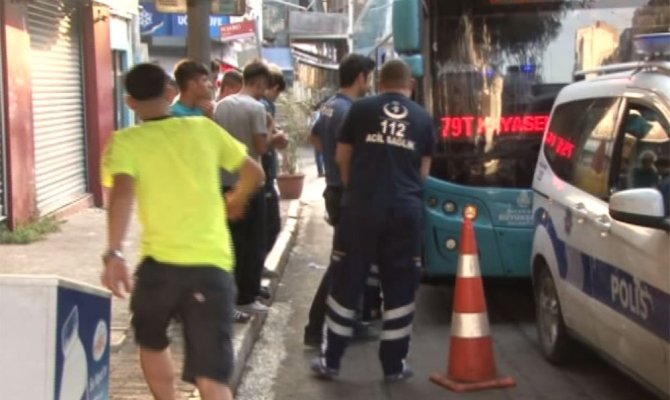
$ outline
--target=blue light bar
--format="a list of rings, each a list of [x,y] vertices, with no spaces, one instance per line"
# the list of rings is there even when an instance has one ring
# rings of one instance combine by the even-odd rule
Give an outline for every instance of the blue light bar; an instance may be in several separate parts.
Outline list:
[[[525,64],[521,66],[522,71],[526,73],[534,73],[536,69],[536,66],[533,64]]]
[[[634,45],[637,53],[651,59],[661,59],[670,56],[670,32],[666,33],[643,34],[634,36]]]

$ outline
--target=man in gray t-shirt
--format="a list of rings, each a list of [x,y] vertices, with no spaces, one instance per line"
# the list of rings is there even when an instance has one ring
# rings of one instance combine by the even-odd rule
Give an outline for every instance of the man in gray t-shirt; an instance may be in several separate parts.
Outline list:
[[[217,104],[214,113],[214,120],[238,140],[247,146],[249,157],[260,162],[260,156],[268,150],[268,120],[264,105],[258,100],[264,95],[272,76],[266,65],[261,62],[252,62],[243,69],[243,86],[239,93],[225,98]],[[236,263],[235,274],[238,290],[237,306],[240,311],[248,313],[265,313],[269,308],[256,300],[260,292],[261,275],[265,256],[265,206],[264,191],[258,191],[249,202],[246,214],[241,220],[229,221],[229,225],[234,244]],[[221,181],[224,193],[230,191],[237,182],[238,176],[222,172]]]
[[[241,142],[245,144],[248,150],[248,155],[255,160],[260,162],[260,155],[267,150],[267,137],[268,135],[266,111],[263,104],[245,92],[244,88],[239,93],[226,97],[217,104],[214,114],[214,119],[222,126],[234,137]],[[234,186],[237,180],[237,174],[231,174],[225,171],[222,175],[222,186],[227,187]]]

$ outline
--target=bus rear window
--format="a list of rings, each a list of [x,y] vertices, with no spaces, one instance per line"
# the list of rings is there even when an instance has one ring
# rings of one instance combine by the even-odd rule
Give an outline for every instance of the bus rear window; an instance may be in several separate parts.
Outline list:
[[[636,60],[632,39],[637,34],[670,30],[668,7],[650,1],[598,1],[594,7],[586,7],[581,2],[540,0],[519,6],[512,0],[454,0],[430,2],[429,25],[431,42],[428,93],[433,114],[440,131],[438,153],[433,162],[432,173],[434,177],[466,185],[523,188],[530,188],[542,137],[546,130],[554,100],[561,89],[572,82],[576,73],[609,64]],[[569,143],[556,136],[552,150],[558,156],[569,158],[574,152]]]

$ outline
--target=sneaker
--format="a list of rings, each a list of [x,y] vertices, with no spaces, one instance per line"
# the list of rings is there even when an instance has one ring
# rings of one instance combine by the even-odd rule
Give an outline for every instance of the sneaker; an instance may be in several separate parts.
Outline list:
[[[240,305],[237,306],[237,309],[243,312],[251,314],[264,314],[268,312],[269,311],[269,307],[263,304],[258,301],[254,301],[254,302],[248,304]]]
[[[387,383],[394,383],[403,381],[413,377],[414,374],[411,368],[404,364],[403,366],[403,370],[399,373],[395,374],[390,374],[385,376],[384,379]]]
[[[251,318],[249,314],[236,309],[234,309],[234,321],[237,323],[244,323],[248,322]]]
[[[311,369],[318,379],[331,380],[335,378],[339,375],[339,370],[327,367],[326,363],[325,358],[321,357],[317,357],[312,360],[311,365]]]

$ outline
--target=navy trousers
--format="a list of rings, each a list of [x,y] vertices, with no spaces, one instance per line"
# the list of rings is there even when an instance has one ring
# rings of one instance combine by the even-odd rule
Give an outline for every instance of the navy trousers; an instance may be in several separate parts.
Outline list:
[[[383,299],[383,321],[379,354],[385,376],[401,372],[408,352],[415,306],[414,301],[420,275],[421,259],[421,237],[422,211],[420,207],[404,207],[370,210],[343,206],[338,228],[335,233],[334,247],[331,258],[331,290],[327,299],[326,330],[326,341],[323,347],[323,353],[328,367],[338,369],[349,339],[353,336],[353,330],[356,320],[357,303],[364,292],[372,263],[377,264]]]

